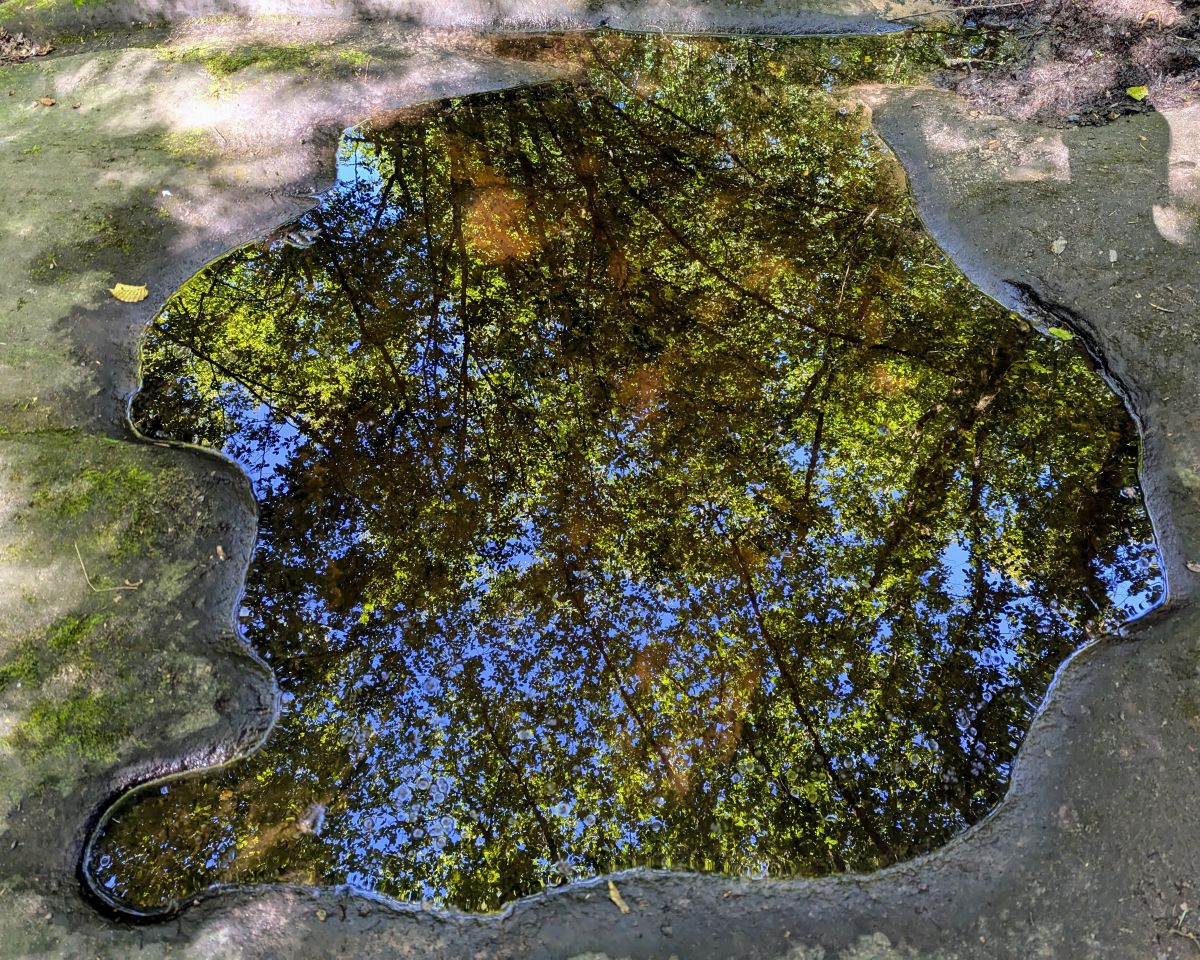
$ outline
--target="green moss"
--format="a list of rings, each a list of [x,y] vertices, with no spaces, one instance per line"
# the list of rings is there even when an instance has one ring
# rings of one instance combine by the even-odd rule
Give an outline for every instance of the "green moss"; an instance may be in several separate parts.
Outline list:
[[[104,619],[103,613],[96,613],[86,617],[71,616],[64,618],[53,625],[47,638],[47,647],[56,654],[62,655],[77,647]]]
[[[179,132],[170,132],[159,134],[154,137],[154,146],[170,157],[193,163],[200,159],[210,159],[219,156],[220,151],[204,130],[187,130]]]
[[[337,56],[340,61],[356,69],[362,69],[367,67],[371,60],[371,56],[363,51],[355,49],[342,50],[338,52]]]
[[[12,683],[32,684],[43,680],[53,672],[62,658],[70,654],[77,665],[86,668],[90,666],[92,658],[83,647],[94,631],[105,619],[104,613],[96,613],[88,616],[68,616],[56,621],[49,629],[43,643],[38,639],[27,639],[18,645],[15,656],[0,667],[0,691]]]
[[[9,738],[9,742],[21,753],[31,756],[76,752],[86,757],[104,762],[116,760],[116,748],[128,732],[124,722],[120,718],[125,711],[120,710],[106,697],[87,692],[60,700],[39,700]]]
[[[71,480],[38,484],[42,489],[30,499],[36,513],[31,519],[59,530],[69,524],[76,532],[74,537],[93,582],[107,582],[106,563],[149,555],[155,552],[156,518],[167,503],[176,501],[178,494],[175,487],[180,475],[178,470],[170,469],[155,473],[135,464],[109,467],[84,466]]]
[[[125,500],[147,496],[155,489],[154,476],[139,466],[123,466],[104,470],[85,467],[78,476],[63,486],[36,494],[33,499],[33,505],[49,509],[66,519],[74,519],[88,512],[93,506],[102,501]]]
[[[269,45],[222,48],[204,44],[185,48],[170,48],[160,51],[159,58],[175,62],[200,64],[215,78],[224,80],[252,66],[265,71],[279,71],[311,69],[319,65],[322,59],[318,48],[310,45]]]
[[[40,674],[40,661],[37,643],[27,641],[19,645],[16,655],[12,660],[0,666],[0,691],[12,683],[26,684],[35,682]]]
[[[52,248],[39,255],[31,266],[28,273],[30,280],[36,283],[46,283],[59,278],[63,274],[57,271],[59,252],[56,248]]]
[[[0,23],[12,20],[32,10],[43,13],[69,7],[76,9],[102,5],[109,0],[33,0],[33,3],[12,3],[8,4],[0,3]]]
[[[123,220],[114,213],[110,212],[97,215],[81,217],[81,225],[89,235],[83,246],[85,251],[96,252],[106,249],[116,249],[127,255],[133,254],[133,233],[123,226]],[[144,216],[144,211],[138,209],[137,213]],[[129,216],[128,211],[124,217]]]

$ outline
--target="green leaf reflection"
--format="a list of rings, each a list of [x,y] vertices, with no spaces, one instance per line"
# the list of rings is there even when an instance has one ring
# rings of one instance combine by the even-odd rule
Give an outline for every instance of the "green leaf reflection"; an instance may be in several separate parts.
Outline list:
[[[222,448],[246,466],[261,502],[261,540],[248,580],[246,635],[278,671],[287,707],[264,750],[236,764],[134,792],[104,823],[87,865],[97,886],[118,903],[153,909],[219,882],[262,880],[339,883],[484,910],[557,881],[639,863],[752,873],[815,873],[876,868],[929,848],[984,815],[1003,793],[1017,745],[1058,664],[1084,637],[1155,601],[1161,586],[1136,480],[1136,436],[1130,420],[1073,343],[1043,338],[970,287],[920,229],[895,166],[856,111],[798,78],[822,82],[809,45],[756,41],[669,41],[606,36],[587,43],[593,66],[581,82],[440,103],[391,128],[347,138],[340,185],[298,225],[228,256],[185,285],[156,321],[145,351],[146,385],[134,408],[143,431]]]

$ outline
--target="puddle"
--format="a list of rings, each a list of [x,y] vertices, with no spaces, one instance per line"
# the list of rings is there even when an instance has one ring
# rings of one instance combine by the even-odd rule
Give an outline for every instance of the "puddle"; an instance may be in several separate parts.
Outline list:
[[[581,40],[595,59],[582,81],[440,103],[342,141],[340,184],[302,222],[212,264],[173,297],[149,334],[134,419],[144,433],[219,447],[245,466],[261,502],[260,536],[241,613],[246,638],[278,672],[284,711],[263,750],[226,767],[149,784],[124,797],[103,819],[84,863],[96,892],[122,910],[156,912],[216,884],[267,881],[349,885],[391,897],[485,912],[550,885],[638,864],[765,876],[868,870],[924,852],[987,814],[1004,793],[1018,744],[1058,665],[1087,638],[1154,604],[1163,588],[1136,477],[1136,428],[1075,341],[1043,336],[971,288],[920,228],[894,163],[857,112],[820,87],[888,68],[896,41],[722,41],[604,36]]]

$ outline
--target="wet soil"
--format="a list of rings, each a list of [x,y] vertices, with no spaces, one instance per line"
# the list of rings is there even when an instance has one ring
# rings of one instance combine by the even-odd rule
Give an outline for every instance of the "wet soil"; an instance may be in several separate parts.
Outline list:
[[[1019,50],[1015,63],[998,65],[983,59],[963,63],[957,75],[948,78],[948,84],[982,112],[1047,123],[1095,124],[1147,110],[1181,107],[1200,101],[1200,4],[1178,0],[1037,0],[1012,4],[978,4],[968,0],[952,0],[968,20],[1002,26],[1014,32]],[[917,16],[904,21],[920,29],[937,29],[933,17]]]

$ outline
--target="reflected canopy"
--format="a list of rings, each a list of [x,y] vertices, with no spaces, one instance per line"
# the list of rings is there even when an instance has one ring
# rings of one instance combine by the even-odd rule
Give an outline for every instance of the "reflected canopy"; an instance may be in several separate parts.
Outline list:
[[[1088,636],[1155,602],[1162,587],[1136,480],[1135,427],[1074,343],[1045,338],[972,288],[921,230],[894,162],[826,78],[870,70],[886,44],[600,38],[577,40],[591,65],[580,81],[441,103],[342,142],[340,182],[304,220],[209,267],[175,295],[151,329],[134,417],[143,432],[221,448],[246,467],[260,502],[260,534],[243,610],[246,637],[279,674],[284,710],[264,749],[238,763],[135,790],[107,815],[87,854],[91,883],[117,905],[158,910],[213,884],[264,880],[348,884],[393,896],[487,911],[550,884],[636,863],[772,875],[878,868],[929,848],[986,814],[1003,794],[1017,746],[1058,665]]]

